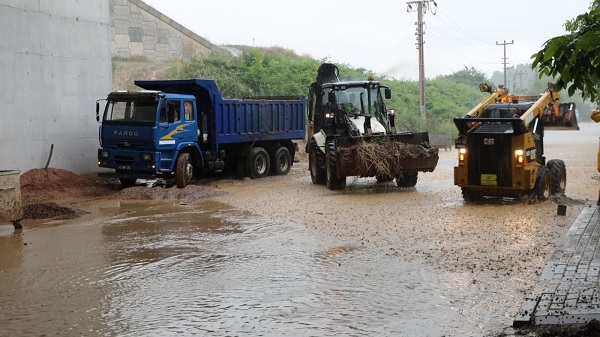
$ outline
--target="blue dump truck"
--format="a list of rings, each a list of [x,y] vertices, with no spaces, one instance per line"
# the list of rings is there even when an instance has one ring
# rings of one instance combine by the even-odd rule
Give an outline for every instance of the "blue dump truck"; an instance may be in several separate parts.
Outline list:
[[[305,98],[301,96],[265,96],[240,99],[223,99],[214,80],[206,79],[135,81],[136,85],[144,90],[111,92],[106,99],[96,101],[96,120],[102,124],[99,129],[100,145],[98,152],[98,167],[115,170],[98,173],[99,175],[117,177],[124,187],[135,185],[137,179],[174,179],[178,188],[182,188],[191,183],[204,172],[229,170],[239,176],[259,178],[269,175],[286,175],[293,164],[297,146],[292,140],[305,138]],[[104,101],[103,114],[100,103]]]

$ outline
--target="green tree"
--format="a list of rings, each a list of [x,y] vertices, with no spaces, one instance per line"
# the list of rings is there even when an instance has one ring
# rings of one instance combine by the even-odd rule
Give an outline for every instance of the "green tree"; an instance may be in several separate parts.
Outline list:
[[[458,83],[462,83],[470,86],[477,87],[481,83],[485,83],[490,81],[486,77],[485,73],[478,70],[472,66],[469,69],[466,65],[463,70],[457,71],[449,75],[441,76],[437,78],[443,78],[447,79],[452,80]]]
[[[556,81],[557,89],[566,88],[569,96],[573,95],[578,89],[581,93],[583,98],[587,98],[596,103],[600,98],[600,94],[598,90],[600,77],[600,0],[593,0],[589,8],[589,12],[580,15],[564,24],[568,34],[552,38],[546,41],[542,49],[532,56],[533,60],[532,68],[539,67],[539,76],[549,76],[553,78],[558,77]]]

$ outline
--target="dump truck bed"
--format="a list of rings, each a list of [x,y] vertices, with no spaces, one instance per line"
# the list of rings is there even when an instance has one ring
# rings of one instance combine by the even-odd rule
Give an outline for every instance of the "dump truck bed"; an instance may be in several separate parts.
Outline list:
[[[135,81],[136,85],[148,90],[155,90],[172,93],[195,95],[200,113],[208,115],[208,135],[217,144],[227,144],[245,142],[252,142],[272,140],[303,139],[305,131],[305,98],[301,96],[265,96],[243,99],[223,99],[215,82],[207,79],[189,79],[191,80],[147,81]]]

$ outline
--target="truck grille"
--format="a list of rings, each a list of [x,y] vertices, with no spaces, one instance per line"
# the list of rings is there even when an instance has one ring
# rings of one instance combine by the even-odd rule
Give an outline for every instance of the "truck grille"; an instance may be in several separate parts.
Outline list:
[[[121,149],[138,150],[142,150],[151,148],[153,142],[143,141],[116,141],[107,141],[103,142],[104,148],[109,149]]]

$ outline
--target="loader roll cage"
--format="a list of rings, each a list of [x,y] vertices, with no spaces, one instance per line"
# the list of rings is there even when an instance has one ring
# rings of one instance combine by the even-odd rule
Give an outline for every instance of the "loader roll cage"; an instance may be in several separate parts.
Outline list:
[[[522,120],[518,118],[471,118],[467,117],[465,118],[454,118],[454,122],[460,133],[461,134],[468,134],[476,131],[484,125],[496,124],[499,125],[510,125],[512,128],[498,128],[498,130],[504,130],[498,132],[505,133],[513,133],[516,135],[520,135],[529,132],[525,126]]]

